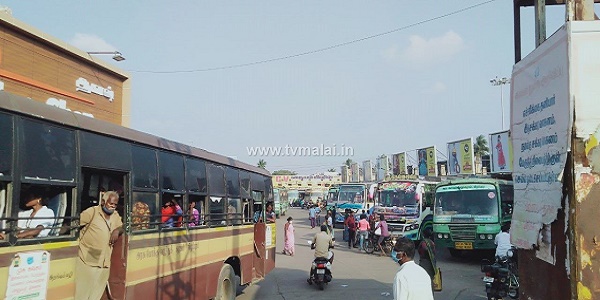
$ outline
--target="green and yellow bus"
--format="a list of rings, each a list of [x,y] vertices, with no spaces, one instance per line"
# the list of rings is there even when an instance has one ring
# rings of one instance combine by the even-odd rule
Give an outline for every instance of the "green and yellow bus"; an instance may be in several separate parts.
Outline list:
[[[75,268],[78,257],[79,234],[78,217],[83,210],[97,205],[104,191],[116,191],[120,197],[118,210],[124,224],[124,233],[113,247],[109,283],[99,282],[95,284],[106,284],[105,299],[235,299],[237,285],[249,283],[264,277],[275,265],[275,224],[253,223],[255,209],[264,216],[266,204],[273,199],[271,176],[267,171],[217,154],[43,104],[26,98],[0,92],[0,299],[74,299],[76,275]],[[47,207],[55,213],[46,235],[26,239],[16,238],[24,218],[18,213],[24,210],[25,195],[33,189],[41,191]],[[174,198],[184,211],[174,227],[168,229],[161,221],[161,205]],[[193,204],[198,211],[199,219],[192,208]]]
[[[507,180],[488,178],[469,178],[448,181],[440,184],[435,189],[435,202],[433,220],[433,228],[435,237],[436,247],[441,248],[447,248],[454,257],[462,252],[480,249],[495,249],[496,246],[494,242],[495,236],[500,230],[502,224],[511,221],[514,200],[513,183]]]

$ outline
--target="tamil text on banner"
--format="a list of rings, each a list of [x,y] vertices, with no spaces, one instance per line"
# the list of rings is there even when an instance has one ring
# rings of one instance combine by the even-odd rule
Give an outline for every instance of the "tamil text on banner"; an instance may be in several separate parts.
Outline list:
[[[490,142],[491,154],[491,173],[512,173],[513,151],[509,130],[501,132],[495,133],[490,134]]]
[[[511,242],[519,248],[530,249],[539,243],[539,237],[543,224],[549,224],[556,219],[558,210],[561,206],[562,188],[562,172],[565,166],[567,153],[570,144],[569,135],[571,127],[568,70],[567,37],[566,26],[563,26],[539,47],[513,67],[511,90],[511,136],[514,152],[513,176],[515,205],[512,218],[511,235]]]
[[[460,141],[451,142],[447,144],[448,161],[448,168],[449,174],[453,175],[464,174],[474,174],[474,164],[473,145],[473,141],[471,137],[467,139],[459,140]]]
[[[46,299],[46,293],[48,285],[50,257],[50,253],[46,251],[33,251],[31,252],[23,252],[15,254],[8,269],[8,278],[6,295],[5,299],[17,299],[40,300]]]

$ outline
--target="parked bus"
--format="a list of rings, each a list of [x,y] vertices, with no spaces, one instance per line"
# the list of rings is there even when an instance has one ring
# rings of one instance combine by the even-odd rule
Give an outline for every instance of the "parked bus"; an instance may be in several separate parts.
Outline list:
[[[274,201],[274,211],[275,213],[277,218],[286,214],[289,205],[288,198],[288,191],[284,189],[276,188],[277,189],[273,189]]]
[[[293,189],[288,191],[288,197],[289,205],[293,207],[300,207],[300,194],[299,190]]]
[[[425,228],[433,228],[433,205],[436,182],[418,181],[384,181],[377,185],[376,203],[373,212],[377,214],[383,214],[388,225],[389,230],[393,239],[400,237],[406,237],[415,241],[419,241]]]
[[[337,200],[339,189],[338,187],[330,187],[328,190],[328,195],[327,193],[326,199],[327,203],[335,203]]]
[[[122,217],[124,233],[117,241],[112,251],[110,274],[104,299],[235,299],[238,276],[242,285],[265,277],[275,266],[275,224],[252,223],[255,208],[264,220],[266,204],[273,200],[271,176],[266,170],[199,149],[39,103],[29,99],[0,92],[0,299],[27,299],[35,282],[39,299],[74,299],[77,262],[78,258],[79,216],[84,209],[99,205],[99,200],[105,191],[116,191],[120,197],[117,210]],[[49,209],[54,212],[53,225],[43,228],[49,231],[46,237],[18,239],[19,211],[24,209],[24,196],[34,189],[41,191]],[[161,206],[173,198],[185,212],[170,229],[161,220]],[[23,268],[27,263],[40,264],[38,258],[20,259],[40,255],[42,266],[47,263],[50,267]],[[193,203],[200,212],[197,220],[188,209]],[[7,295],[7,286],[11,286],[11,294]],[[17,291],[16,284],[24,287]]]
[[[438,185],[435,192],[434,225],[434,231],[436,239],[436,247],[449,249],[450,253],[454,256],[460,255],[461,251],[467,251],[481,249],[495,249],[494,239],[496,234],[500,232],[501,224],[511,221],[514,199],[513,185],[512,181],[497,179],[486,179],[470,178],[449,181]]]
[[[364,183],[343,183],[338,186],[339,191],[337,201],[333,203],[328,203],[328,206],[335,205],[337,214],[336,212],[335,222],[339,224],[344,222],[346,209],[352,210],[356,213],[360,213],[363,210],[368,210],[373,207],[374,202],[373,195],[376,184]]]

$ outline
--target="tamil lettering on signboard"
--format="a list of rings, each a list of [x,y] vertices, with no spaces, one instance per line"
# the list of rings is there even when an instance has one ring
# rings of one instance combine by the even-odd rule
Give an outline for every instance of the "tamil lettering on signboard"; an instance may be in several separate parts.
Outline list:
[[[538,238],[543,225],[554,221],[561,206],[562,190],[561,175],[565,166],[567,153],[570,144],[571,110],[569,94],[567,39],[567,27],[563,26],[546,41],[513,68],[511,98],[511,135],[514,152],[513,172],[515,205],[512,218],[511,235],[511,242],[519,248],[530,249],[539,243]]]
[[[40,300],[46,299],[46,294],[48,283],[49,275],[50,253],[46,251],[33,251],[33,252],[16,253],[11,262],[8,272],[8,278],[6,295],[5,299],[17,299]]]
[[[86,79],[81,77],[75,81],[76,87],[76,91],[84,92],[89,94],[93,93],[107,98],[111,103],[114,99],[114,92],[110,86],[105,88],[99,85],[90,82]]]

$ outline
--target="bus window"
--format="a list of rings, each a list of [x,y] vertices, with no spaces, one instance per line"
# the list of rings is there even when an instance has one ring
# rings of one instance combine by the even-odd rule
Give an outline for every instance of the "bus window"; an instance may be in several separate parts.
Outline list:
[[[243,223],[245,224],[254,222],[253,221],[253,211],[250,199],[243,199]]]
[[[189,195],[189,205],[187,213],[188,219],[188,227],[197,227],[205,225],[204,222],[204,215],[206,210],[205,203],[205,196]]]
[[[500,185],[501,206],[502,216],[503,217],[507,216],[507,217],[512,215],[514,202],[514,193],[513,186],[511,185]]]
[[[23,165],[23,174],[25,179],[31,179],[35,180],[44,179],[52,181],[68,182],[75,183],[75,136],[74,131],[50,125],[27,120],[23,120],[23,144],[20,148],[22,151],[20,159]]]
[[[240,188],[241,196],[244,198],[250,198],[251,194],[250,190],[250,186],[251,178],[250,173],[243,171],[241,171],[239,177],[240,175]]]
[[[155,228],[157,221],[158,212],[157,207],[157,194],[150,192],[137,192],[135,191],[132,193],[133,197],[132,216],[131,227],[134,231],[137,230],[142,230]]]
[[[133,188],[158,188],[157,162],[156,153],[154,150],[145,147],[133,146],[132,149],[132,170]]]
[[[207,194],[207,182],[206,167],[205,162],[201,160],[188,158],[186,161],[186,173],[187,171],[186,180],[186,189],[190,192]]]
[[[4,183],[0,182],[0,241],[1,241],[7,238],[8,234],[7,229],[8,229],[8,225],[7,218],[9,217],[7,214],[8,209],[7,192],[7,185]]]
[[[253,215],[253,220],[255,223],[264,221],[263,194],[263,192],[259,191],[252,191],[252,202],[254,214]]]
[[[17,216],[17,225],[18,229],[16,233],[17,238],[25,239],[30,238],[38,238],[55,237],[61,235],[67,235],[71,234],[72,224],[72,187],[67,187],[31,184],[22,184],[21,189],[19,205],[19,212]],[[31,215],[36,205],[41,205],[32,218]],[[35,231],[40,226],[44,228],[40,231]]]
[[[184,171],[183,156],[165,152],[159,151],[159,165],[160,183],[160,187],[162,190],[181,191],[185,189],[184,177],[185,173]],[[181,205],[184,203],[178,203]]]
[[[216,196],[226,196],[225,185],[225,176],[224,167],[208,163],[207,165],[209,189],[211,195]]]
[[[209,226],[217,226],[226,224],[225,218],[226,214],[224,212],[224,200],[223,202],[224,197],[211,196],[209,202],[209,206],[207,218]]]
[[[242,223],[241,204],[241,200],[238,198],[229,198],[228,200],[227,221],[228,225],[239,225]]]
[[[11,175],[12,158],[13,148],[13,134],[12,117],[6,114],[0,113],[0,176],[7,176]]]
[[[183,207],[182,209],[183,202],[183,198],[181,194],[163,193],[162,197],[161,220],[161,228],[177,228],[182,226],[183,220]]]
[[[239,171],[235,169],[229,168],[227,168],[225,173],[227,185],[227,195],[230,196],[236,197],[240,197],[240,186]]]

